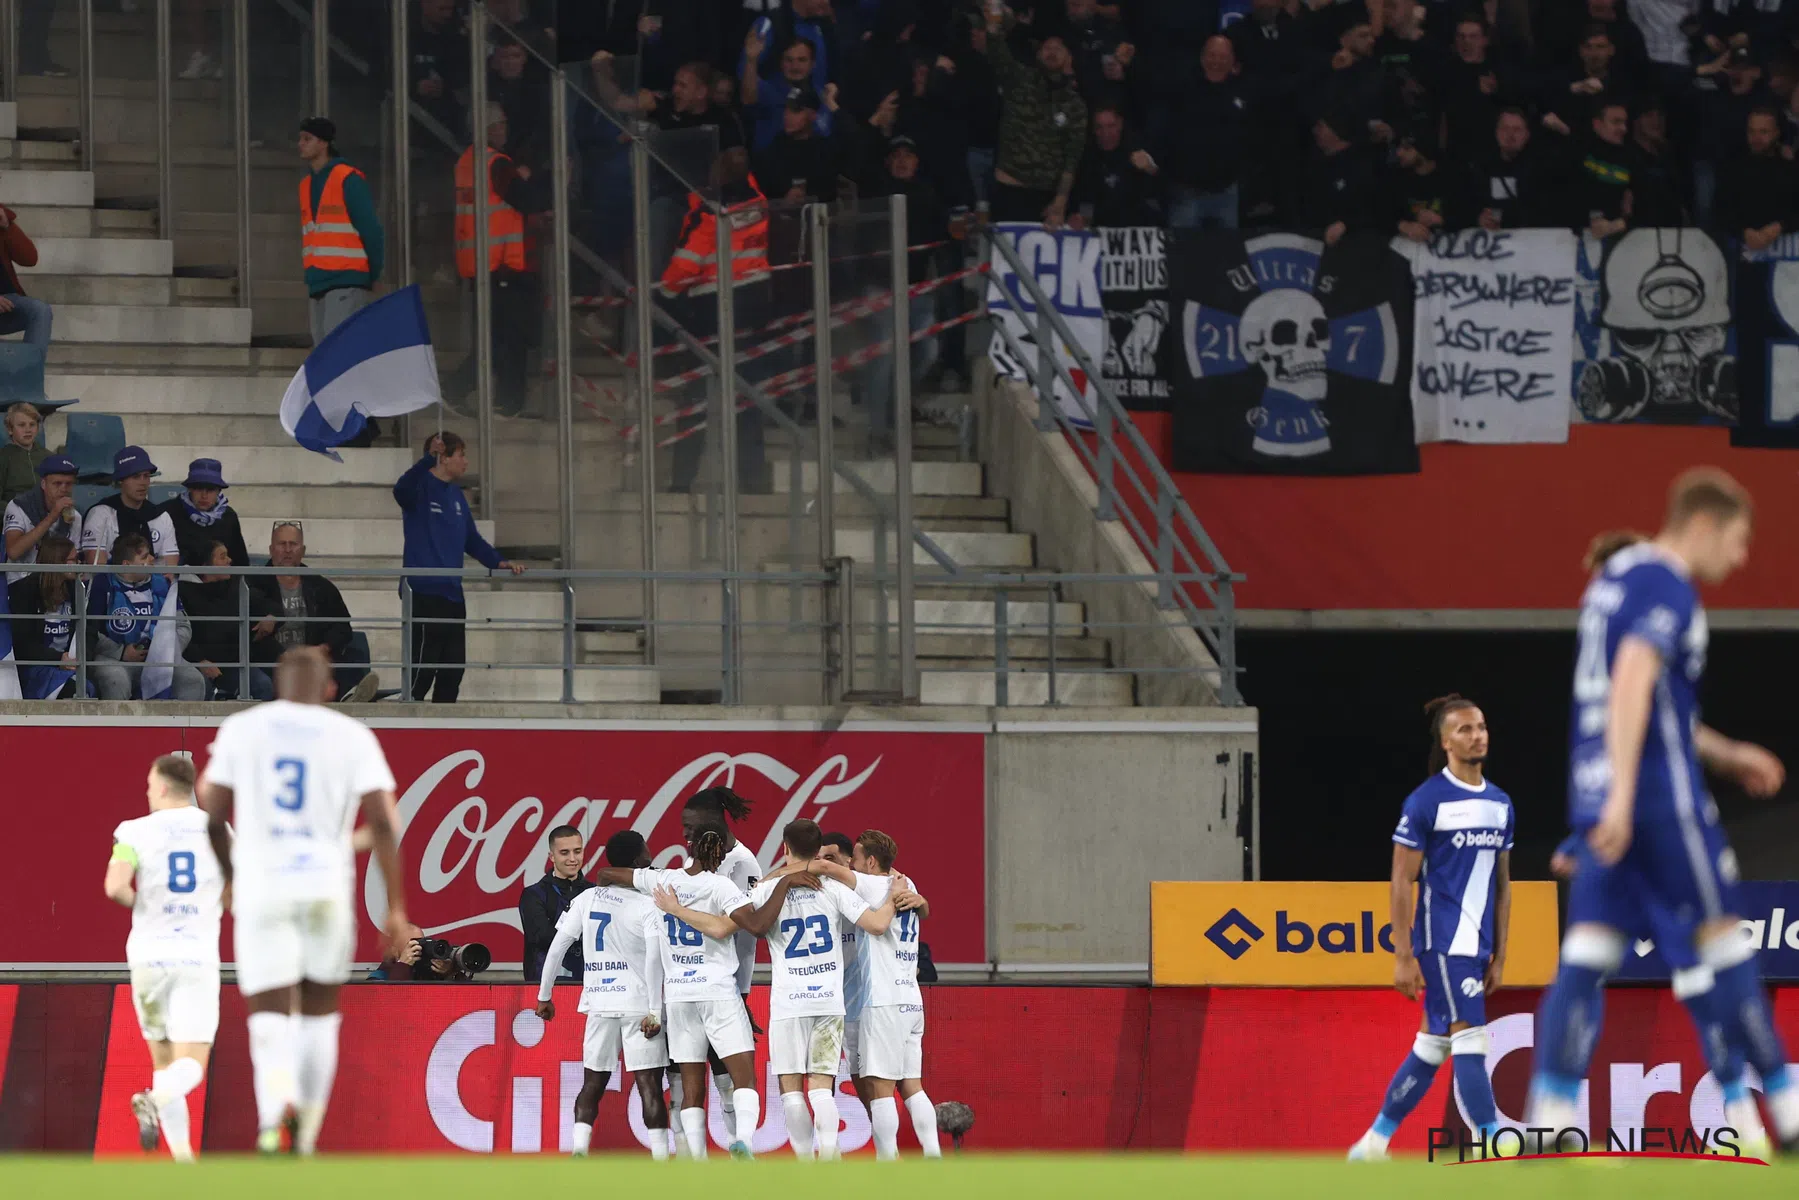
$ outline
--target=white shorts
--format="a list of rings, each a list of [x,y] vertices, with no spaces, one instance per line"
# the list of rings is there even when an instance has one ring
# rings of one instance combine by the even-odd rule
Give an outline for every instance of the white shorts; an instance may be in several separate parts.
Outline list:
[[[616,1068],[622,1050],[625,1070],[632,1072],[659,1069],[669,1064],[666,1030],[651,1038],[644,1037],[641,1026],[642,1016],[617,1016],[589,1013],[586,1018],[583,1040],[583,1064],[586,1070],[611,1072]]]
[[[922,1078],[922,1050],[924,1030],[924,1014],[922,1005],[890,1005],[865,1008],[860,1019],[858,1054],[859,1061],[852,1063],[852,1072],[858,1076],[894,1081]]]
[[[844,1017],[835,1015],[815,1015],[772,1020],[769,1029],[771,1066],[777,1075],[814,1075],[835,1077],[841,1059],[845,1030]]]
[[[219,1019],[219,973],[216,967],[184,966],[165,967],[137,966],[130,969],[133,1003],[145,1041],[210,1044],[214,1041]]]
[[[737,1054],[754,1052],[754,1040],[748,1012],[741,998],[727,1000],[672,1002],[667,1004],[666,1036],[669,1058],[676,1063],[707,1062],[709,1046],[722,1059]]]
[[[349,978],[355,943],[354,913],[348,903],[331,900],[305,900],[268,903],[234,913],[234,941],[238,989],[249,997],[307,981],[323,984],[344,984]]]

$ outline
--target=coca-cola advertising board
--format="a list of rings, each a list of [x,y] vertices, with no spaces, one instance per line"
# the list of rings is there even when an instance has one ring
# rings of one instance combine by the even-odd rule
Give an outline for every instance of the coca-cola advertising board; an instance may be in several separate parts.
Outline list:
[[[1389,989],[1176,988],[926,987],[924,1083],[933,1100],[960,1100],[975,1109],[968,1150],[1156,1149],[1342,1151],[1365,1130],[1417,1029],[1418,1008]],[[557,1152],[570,1144],[573,1096],[580,1086],[581,1023],[573,987],[559,989],[557,1017],[546,1025],[532,1013],[533,990],[523,985],[372,984],[346,988],[340,1064],[322,1146],[333,1152]],[[128,1097],[150,1083],[149,1061],[123,984],[0,985],[0,1148],[137,1153]],[[1716,1129],[1722,1123],[1721,1096],[1699,1053],[1689,1018],[1664,987],[1612,988],[1583,1103],[1591,1131]],[[194,1098],[196,1141],[208,1152],[242,1152],[254,1144],[254,1110],[243,1001],[227,986],[206,1091]],[[1505,989],[1491,999],[1489,1067],[1503,1124],[1521,1118],[1534,1045],[1538,989]],[[1398,1154],[1423,1156],[1429,1130],[1463,1126],[1446,1067],[1392,1143]],[[630,1091],[605,1095],[592,1136],[595,1149],[640,1150],[648,1136]],[[756,1063],[765,1095],[757,1151],[786,1154],[784,1125],[761,1038]],[[840,1078],[837,1094],[846,1151],[867,1153],[868,1113]],[[1791,1046],[1799,1041],[1799,988],[1775,991],[1776,1020]],[[710,1130],[722,1151],[724,1126],[713,1096]],[[766,1027],[766,988],[756,988],[751,1008]],[[917,1153],[909,1126],[902,1133],[902,1152]]]
[[[924,938],[939,965],[985,962],[984,739],[980,733],[752,727],[730,722],[585,726],[566,722],[430,723],[415,721],[372,722],[397,779],[409,915],[430,935],[488,944],[500,970],[524,957],[517,905],[521,889],[548,870],[546,832],[565,823],[584,831],[590,872],[612,834],[630,828],[644,835],[658,866],[684,860],[679,812],[685,799],[703,788],[727,783],[752,803],[753,812],[733,830],[767,868],[780,856],[780,829],[795,817],[813,818],[827,831],[884,830],[899,844],[899,863],[933,905]],[[199,723],[16,725],[0,729],[0,744],[15,853],[0,888],[9,927],[0,947],[5,964],[121,964],[130,915],[105,899],[99,884],[114,826],[143,813],[147,765],[159,754],[186,750],[203,768],[214,728]],[[384,910],[382,883],[367,855],[358,860],[359,961],[379,960],[378,918]],[[233,957],[228,931],[223,955]]]

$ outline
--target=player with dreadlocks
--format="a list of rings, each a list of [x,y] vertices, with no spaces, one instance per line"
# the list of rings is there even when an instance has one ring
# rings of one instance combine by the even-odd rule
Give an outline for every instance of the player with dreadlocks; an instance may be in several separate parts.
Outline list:
[[[1376,1121],[1348,1152],[1351,1160],[1387,1158],[1388,1143],[1399,1125],[1424,1096],[1444,1058],[1454,1057],[1454,1079],[1466,1117],[1484,1141],[1497,1127],[1497,1112],[1486,1064],[1488,1045],[1484,1001],[1502,981],[1510,907],[1509,853],[1513,845],[1514,813],[1510,797],[1483,776],[1490,742],[1483,712],[1473,701],[1453,693],[1424,706],[1431,738],[1430,777],[1407,797],[1393,839],[1390,903],[1396,988],[1411,1001],[1423,996],[1425,1009],[1411,1050],[1389,1085]]]
[[[680,1123],[691,1157],[706,1158],[707,1138],[705,1068],[711,1046],[727,1068],[735,1095],[729,1149],[733,1157],[750,1158],[752,1139],[760,1121],[760,1096],[755,1086],[753,1037],[747,1011],[736,988],[738,958],[734,935],[741,929],[758,938],[771,929],[791,887],[818,887],[818,879],[805,872],[784,876],[760,907],[718,871],[727,853],[728,832],[721,823],[702,823],[688,832],[689,865],[679,870],[605,867],[593,876],[599,886],[629,886],[652,896],[663,913],[662,958],[669,1058],[679,1066],[682,1083]]]
[[[720,785],[699,791],[687,801],[681,813],[683,833],[690,843],[698,828],[710,825],[723,830],[726,854],[716,870],[747,895],[756,886],[764,872],[755,855],[732,834],[730,824],[745,821],[751,812],[751,803],[728,786]],[[740,930],[735,939],[738,958],[736,986],[748,1015],[748,999],[759,938]],[[734,1121],[735,1105],[732,1088],[725,1084],[726,1066],[715,1047],[708,1056],[726,1126],[730,1127]],[[750,1015],[749,1020],[753,1038],[763,1032]]]

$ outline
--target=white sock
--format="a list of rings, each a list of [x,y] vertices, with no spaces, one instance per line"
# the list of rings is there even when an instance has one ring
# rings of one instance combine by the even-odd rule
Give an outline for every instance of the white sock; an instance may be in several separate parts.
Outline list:
[[[152,1100],[156,1104],[161,1131],[173,1158],[179,1162],[191,1161],[193,1157],[190,1141],[189,1116],[184,1089],[177,1091],[170,1084],[167,1077],[170,1071],[166,1070],[153,1072]],[[192,1063],[191,1058],[180,1061]]]
[[[785,1120],[790,1142],[796,1156],[802,1159],[810,1159],[813,1153],[813,1131],[812,1118],[807,1106],[806,1094],[798,1092],[783,1092],[781,1097]]]
[[[905,1104],[911,1119],[915,1134],[921,1145],[925,1157],[941,1157],[941,1152],[935,1108],[927,1094],[921,1090],[906,1099]]]
[[[833,1089],[814,1089],[807,1093],[814,1119],[813,1130],[820,1160],[835,1159],[838,1155],[838,1137],[840,1120]]]
[[[734,1093],[731,1087],[725,1086],[731,1082],[728,1074],[713,1076],[719,1096],[721,1108],[726,1128],[730,1129],[734,1128],[734,1114],[735,1110]]]
[[[751,1088],[736,1089],[733,1097],[736,1116],[736,1140],[741,1142],[746,1146],[752,1146],[754,1137],[760,1122],[760,1097],[758,1092]]]
[[[690,1155],[697,1160],[707,1159],[707,1114],[705,1108],[682,1108],[680,1112],[680,1121]]]
[[[1777,1137],[1783,1142],[1788,1142],[1799,1136],[1799,1083],[1791,1082],[1783,1089],[1767,1091],[1765,1098]],[[1792,1069],[1788,1067],[1787,1072],[1790,1081]]]
[[[299,1016],[296,1020],[298,1036],[298,1111],[297,1152],[311,1155],[316,1149],[337,1068],[341,1014],[332,1013],[324,1016]]]
[[[1745,1143],[1766,1143],[1767,1133],[1754,1097],[1752,1093],[1743,1099],[1725,1103],[1725,1122],[1740,1133]]]
[[[671,1157],[669,1131],[665,1129],[651,1128],[647,1130],[649,1139],[649,1150],[654,1161],[666,1161]]]
[[[288,1106],[296,1102],[297,1076],[297,1050],[294,1037],[294,1019],[287,1013],[255,1012],[248,1015],[247,1026],[259,1131],[279,1127]]]
[[[204,1072],[198,1061],[190,1057],[175,1058],[162,1072],[156,1072],[152,1095],[159,1106],[171,1100],[184,1097],[203,1081]]]
[[[896,1100],[892,1095],[874,1099],[870,1105],[871,1129],[876,1148],[877,1160],[890,1161],[898,1158],[898,1145],[899,1118]]]
[[[581,1157],[587,1156],[590,1145],[592,1133],[592,1124],[585,1122],[574,1122],[572,1128],[572,1156]],[[663,1151],[666,1155],[666,1144]],[[652,1142],[655,1140],[652,1132]]]
[[[663,1141],[672,1143],[673,1156],[677,1158],[687,1157],[687,1150],[679,1116],[683,1108],[683,1088],[678,1067],[669,1070],[667,1077],[668,1109],[671,1115],[671,1128]]]

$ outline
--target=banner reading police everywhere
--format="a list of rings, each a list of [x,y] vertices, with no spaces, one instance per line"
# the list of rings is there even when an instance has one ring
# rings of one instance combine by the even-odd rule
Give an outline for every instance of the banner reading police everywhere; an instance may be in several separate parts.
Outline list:
[[[993,236],[1011,241],[1019,258],[1059,313],[1089,362],[1097,366],[1105,355],[1105,308],[1099,291],[1101,241],[1095,233],[1047,229],[1035,224],[1011,223],[995,225]],[[988,298],[989,310],[996,325],[988,348],[991,360],[1000,376],[1023,382],[1030,377],[1011,347],[1015,341],[1019,351],[1035,360],[1039,353],[1037,307],[1031,293],[1024,287],[996,249],[991,253]],[[1065,418],[1080,428],[1091,428],[1089,413],[1097,411],[1097,395],[1071,348],[1058,336],[1051,351],[1083,393],[1078,399],[1058,373],[1054,384],[1056,400]],[[1010,332],[1010,342],[1000,329]]]
[[[1157,986],[1392,986],[1394,966],[1388,883],[1384,882],[1155,882],[1151,884],[1152,983]],[[1551,882],[1513,882],[1505,984],[1512,986],[1547,985],[1555,975],[1558,947],[1556,885]]]
[[[1478,228],[1438,234],[1425,245],[1398,238],[1393,244],[1412,263],[1415,309],[1413,408],[1417,442],[1512,443],[1565,443],[1571,418],[1565,390],[1565,369],[1573,354],[1575,234],[1547,229],[1489,231]]]
[[[1177,337],[1162,362],[1175,385],[1171,456],[1175,469],[1212,473],[1369,474],[1416,472],[1419,468],[1411,408],[1412,285],[1409,264],[1378,235],[1349,236],[1332,246],[1298,233],[1272,233],[1247,238],[1237,233],[1181,230],[1171,242],[1169,272]]]
[[[1763,979],[1772,982],[1799,982],[1799,881],[1745,881],[1739,884],[1744,929],[1750,942],[1758,951],[1759,967]],[[1616,977],[1623,980],[1668,980],[1671,970],[1652,939],[1638,939],[1633,942]]]

